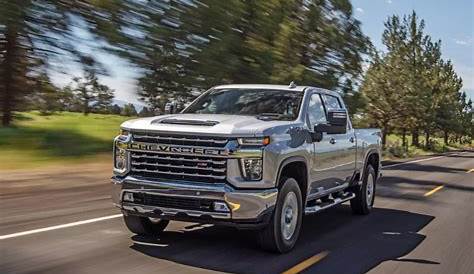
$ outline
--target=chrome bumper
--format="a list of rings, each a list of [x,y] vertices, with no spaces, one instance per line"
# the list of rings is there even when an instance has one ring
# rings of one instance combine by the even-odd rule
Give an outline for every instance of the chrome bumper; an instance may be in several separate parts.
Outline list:
[[[112,197],[114,204],[125,212],[130,214],[151,215],[158,213],[164,217],[171,219],[185,216],[199,220],[201,217],[203,222],[211,219],[216,220],[233,222],[257,220],[272,210],[276,202],[278,191],[276,188],[260,190],[238,190],[226,184],[210,184],[191,182],[183,182],[156,180],[144,180],[129,176],[124,178],[112,177],[113,192]],[[172,208],[159,207],[143,205],[122,201],[123,192],[133,192],[144,193],[152,195],[163,195],[175,197],[183,197],[205,199],[210,199],[218,201],[225,202],[230,210],[229,212],[212,212]]]

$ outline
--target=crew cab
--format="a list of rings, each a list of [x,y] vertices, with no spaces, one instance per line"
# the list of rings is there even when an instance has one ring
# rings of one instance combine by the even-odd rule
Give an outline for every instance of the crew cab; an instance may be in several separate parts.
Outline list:
[[[244,229],[253,229],[263,249],[280,253],[288,252],[296,244],[301,228],[304,214],[312,214],[347,201],[355,214],[368,214],[373,206],[377,181],[381,175],[381,145],[380,131],[376,129],[354,129],[341,96],[336,92],[314,87],[290,85],[226,85],[214,87],[202,94],[180,113],[125,121],[121,126],[121,134],[114,139],[114,175],[112,179],[114,204],[122,210],[125,223],[131,232],[143,235],[158,235],[173,220],[233,226]]]

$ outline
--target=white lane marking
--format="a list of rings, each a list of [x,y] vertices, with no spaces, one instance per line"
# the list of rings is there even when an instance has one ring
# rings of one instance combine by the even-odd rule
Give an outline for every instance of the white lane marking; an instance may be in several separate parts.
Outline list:
[[[441,158],[449,156],[448,155],[444,155],[435,157],[421,159],[405,162],[395,164],[387,165],[383,166],[383,168],[389,167],[393,167],[401,165],[414,163],[427,161],[432,160],[438,159]],[[451,155],[453,155],[452,153]]]
[[[111,219],[117,218],[122,216],[122,214],[114,214],[116,215],[112,215],[96,218],[80,221],[64,224],[37,229],[25,231],[11,234],[4,235],[0,235],[0,240],[1,240],[18,237],[43,232],[60,229],[65,228],[82,225]]]
[[[168,244],[164,244],[152,243],[137,241],[132,241],[133,243],[141,245],[149,246],[164,247],[168,247]]]

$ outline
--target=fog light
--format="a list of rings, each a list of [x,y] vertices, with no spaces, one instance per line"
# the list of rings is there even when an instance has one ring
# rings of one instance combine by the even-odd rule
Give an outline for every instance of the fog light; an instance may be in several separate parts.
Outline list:
[[[262,177],[262,173],[263,169],[262,164],[263,166],[263,162],[261,158],[249,158],[247,159],[245,158],[241,160],[241,165],[243,176],[245,179],[250,180],[260,180]]]
[[[225,202],[214,202],[213,205],[214,210],[220,212],[228,212],[230,211],[229,208]]]
[[[119,156],[117,157],[116,158],[116,168],[122,170],[125,168],[125,162],[123,158]]]
[[[133,193],[129,192],[125,192],[123,196],[123,201],[132,202],[134,201]]]

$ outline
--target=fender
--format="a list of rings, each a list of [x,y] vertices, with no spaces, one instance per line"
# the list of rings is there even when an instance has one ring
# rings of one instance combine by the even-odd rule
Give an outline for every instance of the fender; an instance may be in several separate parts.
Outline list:
[[[277,188],[279,185],[279,184],[281,173],[284,167],[289,164],[292,163],[297,162],[301,162],[305,164],[306,168],[306,178],[309,179],[309,175],[310,169],[308,166],[307,159],[302,156],[292,156],[288,158],[287,158],[281,162],[279,167],[278,170],[278,174],[276,184]]]
[[[370,148],[366,153],[364,159],[364,163],[362,167],[361,168],[360,175],[361,173],[360,179],[364,178],[365,174],[366,167],[368,163],[368,159],[371,155],[376,154],[379,156],[379,165],[378,170],[377,179],[381,178],[380,177],[379,175],[381,172],[381,161],[380,163],[381,158],[381,154],[380,154],[378,149],[376,148]]]

